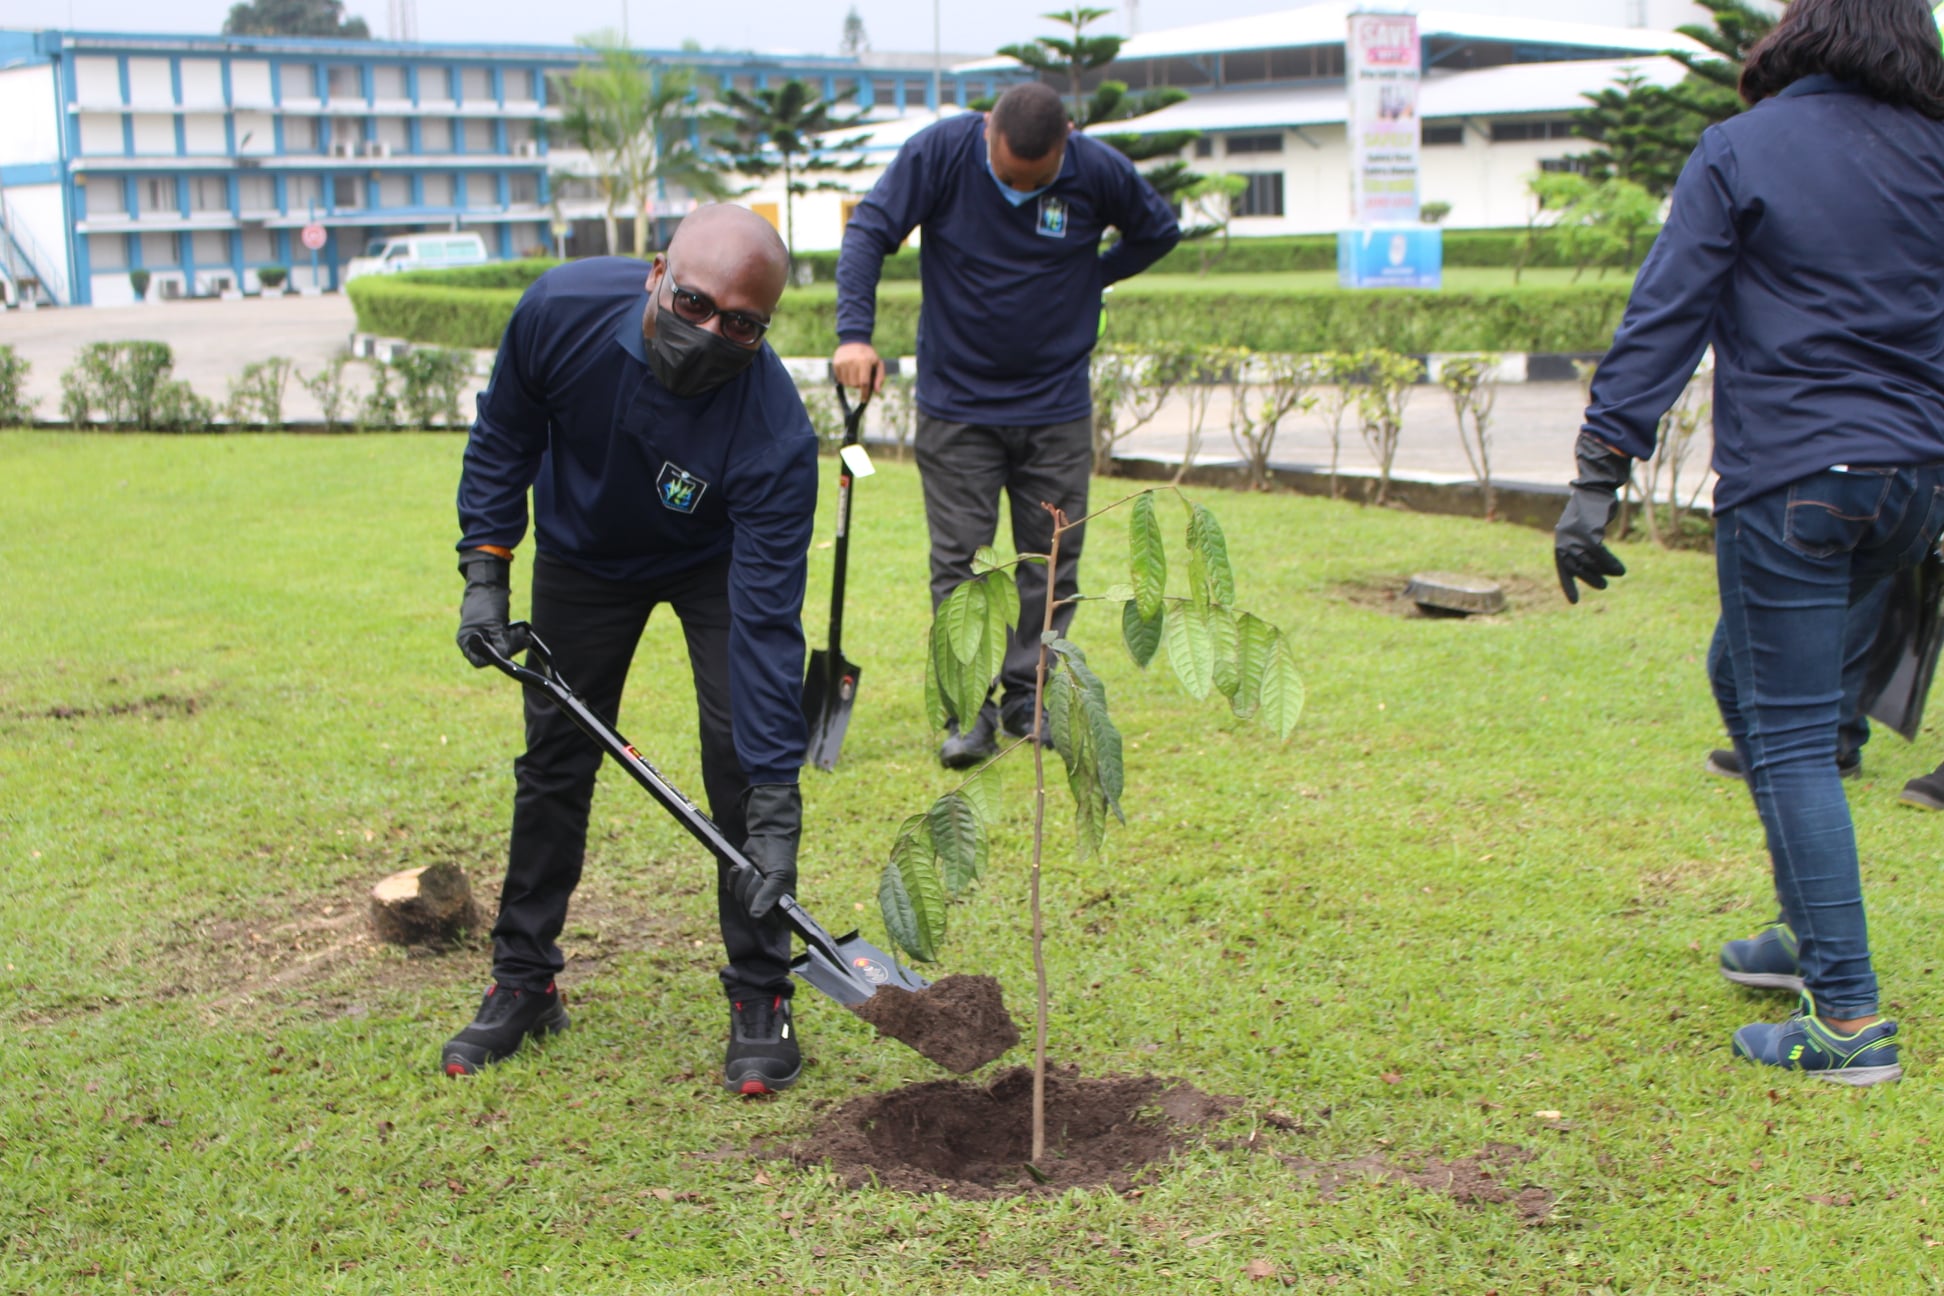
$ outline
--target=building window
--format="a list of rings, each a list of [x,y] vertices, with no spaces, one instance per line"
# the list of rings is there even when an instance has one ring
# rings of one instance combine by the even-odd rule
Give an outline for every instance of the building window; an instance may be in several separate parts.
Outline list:
[[[283,120],[284,150],[288,153],[308,154],[318,152],[318,122],[316,118],[300,116],[286,116]]]
[[[258,264],[276,261],[276,251],[275,238],[271,231],[263,229],[253,229],[243,231],[243,256],[246,263]]]
[[[1196,140],[1194,144],[1194,156],[1198,158],[1212,158],[1214,154],[1214,142],[1212,138],[1205,136]]]
[[[490,154],[497,151],[492,122],[483,120],[463,120],[456,123],[457,129],[462,147],[460,151],[471,153]]]
[[[327,70],[328,95],[332,102],[361,100],[365,98],[360,68],[349,65],[332,65]]]
[[[278,67],[278,83],[283,100],[312,100],[318,98],[316,71],[314,65],[306,63],[283,62]]]
[[[1568,120],[1523,120],[1493,122],[1491,129],[1491,138],[1493,143],[1532,141],[1575,138],[1572,121]]]
[[[494,100],[490,70],[482,67],[468,67],[460,71],[460,85],[463,101],[468,104],[491,102]]]
[[[554,197],[560,201],[591,201],[599,197],[592,178],[565,176],[555,180],[553,187]]]
[[[535,140],[535,122],[525,119],[509,119],[505,122],[507,145],[509,152],[517,154],[523,152],[521,145]]]
[[[177,214],[180,210],[180,199],[174,177],[148,176],[138,180],[136,184],[138,211],[140,215],[163,214]]]
[[[374,100],[404,100],[408,98],[406,74],[404,67],[399,65],[377,65],[372,72]]]
[[[501,78],[507,103],[530,104],[535,103],[534,78],[536,73],[529,69],[508,69]]]
[[[1465,127],[1461,124],[1424,124],[1421,130],[1421,142],[1424,147],[1443,146],[1458,146],[1463,144]]]
[[[516,206],[530,206],[538,203],[538,177],[531,173],[515,173],[508,175],[508,199],[510,204]]]
[[[448,207],[454,204],[454,181],[451,174],[443,172],[426,173],[422,178],[423,205],[430,207]]]
[[[219,176],[196,176],[189,179],[190,209],[194,213],[230,212],[227,179]]]
[[[97,271],[120,270],[128,267],[128,256],[126,236],[118,234],[89,236],[88,248],[92,268]]]
[[[112,216],[120,217],[127,214],[124,186],[120,180],[100,178],[82,188],[86,217],[93,218]]]
[[[562,70],[553,70],[544,73],[546,103],[551,106],[558,106],[564,103],[569,92],[568,88],[572,73]],[[712,99],[715,86],[710,78],[698,78],[697,88],[704,100]]]
[[[389,146],[392,153],[403,154],[409,146],[409,130],[406,119],[402,117],[376,117],[375,122],[375,139]]]
[[[173,233],[141,234],[141,254],[144,267],[154,269],[176,267],[179,263],[179,239]]]
[[[474,172],[466,176],[464,207],[475,210],[492,209],[499,207],[497,185],[494,177],[489,173]]]
[[[338,210],[352,210],[361,207],[361,177],[340,175],[332,177],[331,188],[331,206]]]
[[[1582,157],[1562,158],[1542,159],[1539,164],[1542,173],[1572,173],[1585,174],[1588,170],[1588,160]]]
[[[1226,153],[1231,156],[1247,154],[1279,154],[1283,152],[1284,139],[1280,132],[1230,135],[1226,137]]]
[[[275,182],[271,176],[258,174],[246,174],[238,178],[239,204],[243,212],[271,212],[276,210]]]
[[[286,178],[285,183],[286,211],[291,214],[308,215],[323,203],[323,190],[320,177],[313,175],[294,175]]]
[[[439,117],[428,117],[420,119],[420,151],[429,154],[446,154],[451,152],[453,147],[453,133],[451,119]]]
[[[1246,189],[1233,201],[1232,212],[1235,217],[1260,216],[1284,216],[1284,176],[1282,172],[1237,173],[1246,183]]]
[[[192,234],[192,253],[198,266],[216,266],[224,264],[230,259],[229,238],[228,233],[213,231],[203,231]]]

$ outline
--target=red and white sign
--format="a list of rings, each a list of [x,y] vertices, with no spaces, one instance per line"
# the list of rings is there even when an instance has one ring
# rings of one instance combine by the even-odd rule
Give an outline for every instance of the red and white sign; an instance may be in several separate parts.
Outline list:
[[[1352,224],[1358,227],[1396,222],[1413,223],[1419,219],[1418,181],[1420,138],[1418,104],[1421,64],[1418,22],[1414,15],[1402,13],[1351,13],[1347,48]]]
[[[304,227],[300,234],[300,241],[305,248],[314,251],[322,249],[327,241],[327,233],[323,226],[316,224],[311,224]]]

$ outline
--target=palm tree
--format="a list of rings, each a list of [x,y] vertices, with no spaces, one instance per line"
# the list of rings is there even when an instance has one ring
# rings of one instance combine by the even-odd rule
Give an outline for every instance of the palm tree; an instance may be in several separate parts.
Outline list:
[[[586,150],[594,162],[594,183],[604,202],[607,252],[618,252],[618,213],[627,209],[633,213],[633,252],[647,255],[649,210],[656,196],[673,186],[702,197],[721,198],[728,190],[719,174],[708,165],[694,139],[696,75],[691,68],[653,63],[624,47],[612,33],[603,33],[579,41],[599,56],[575,70],[564,85],[561,130],[567,142]]]
[[[807,174],[856,172],[868,163],[855,154],[869,136],[857,135],[831,140],[831,135],[855,129],[866,122],[866,113],[837,111],[847,94],[830,101],[817,96],[806,83],[794,78],[780,85],[747,93],[729,87],[722,92],[720,122],[727,132],[713,139],[713,146],[730,156],[736,171],[755,180],[781,173],[785,200],[784,238],[793,260],[793,197],[815,191],[849,191],[849,186],[827,178],[809,182]]]

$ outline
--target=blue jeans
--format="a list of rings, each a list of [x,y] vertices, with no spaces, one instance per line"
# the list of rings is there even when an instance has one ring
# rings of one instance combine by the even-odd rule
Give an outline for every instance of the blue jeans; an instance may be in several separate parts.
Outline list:
[[[1801,973],[1821,1015],[1843,1020],[1873,1014],[1878,1008],[1877,981],[1871,964],[1853,828],[1836,763],[1839,724],[1845,719],[1845,661],[1850,656],[1854,608],[1879,599],[1889,576],[1920,563],[1944,530],[1944,464],[1913,468],[1855,468],[1817,473],[1728,510],[1717,518],[1716,549],[1721,605],[1716,648],[1710,652],[1711,682],[1726,725],[1743,763],[1765,832],[1783,915],[1799,937]]]

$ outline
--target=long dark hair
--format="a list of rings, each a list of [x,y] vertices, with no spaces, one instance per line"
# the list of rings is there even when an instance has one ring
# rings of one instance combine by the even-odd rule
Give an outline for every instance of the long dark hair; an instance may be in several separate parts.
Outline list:
[[[1748,54],[1738,89],[1749,105],[1775,95],[1800,78],[1822,74],[1858,84],[1869,95],[1885,102],[1914,109],[1931,118],[1944,120],[1944,55],[1937,22],[1922,0],[1791,0],[1776,27]]]

